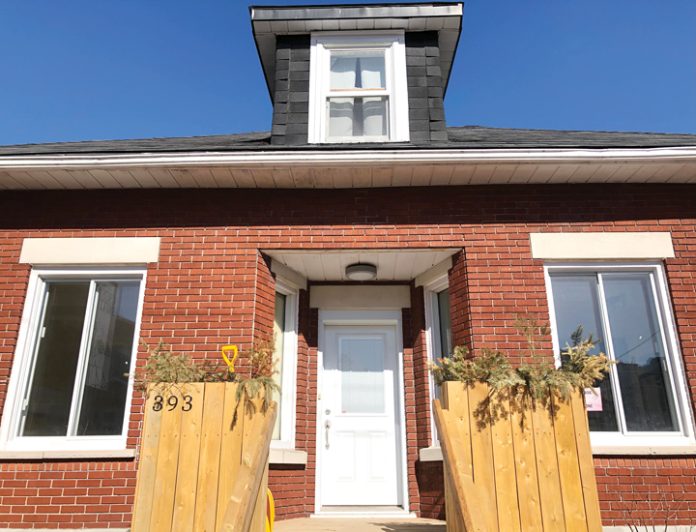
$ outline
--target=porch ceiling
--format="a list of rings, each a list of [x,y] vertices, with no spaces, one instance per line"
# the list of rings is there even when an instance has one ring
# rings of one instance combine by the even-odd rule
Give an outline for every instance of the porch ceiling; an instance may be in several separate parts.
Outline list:
[[[370,263],[377,266],[377,281],[410,281],[459,251],[461,248],[429,248],[427,249],[396,249],[310,250],[264,250],[265,254],[309,280],[314,281],[348,281],[345,271],[346,266],[355,263]]]

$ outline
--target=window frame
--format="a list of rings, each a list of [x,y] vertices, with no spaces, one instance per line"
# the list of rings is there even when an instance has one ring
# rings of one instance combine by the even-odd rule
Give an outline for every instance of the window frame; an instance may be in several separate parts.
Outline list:
[[[444,290],[449,289],[449,277],[448,273],[444,273],[423,286],[424,294],[426,335],[425,335],[428,358],[429,362],[433,363],[436,361],[435,352],[442,352],[440,328],[441,326],[438,300],[438,294]],[[440,448],[440,444],[436,426],[433,406],[432,401],[438,397],[437,390],[437,386],[431,371],[428,371],[429,387],[431,399],[429,403],[431,431],[431,446]]]
[[[131,414],[134,384],[134,372],[137,356],[140,334],[147,273],[145,267],[76,268],[33,268],[30,274],[8,389],[0,426],[0,449],[7,451],[29,452],[46,451],[120,451],[126,449],[128,431]],[[98,436],[20,436],[19,431],[24,393],[32,378],[32,373],[38,329],[41,323],[47,282],[61,280],[86,280],[93,281],[116,280],[136,280],[140,284],[134,331],[134,338],[131,356],[122,431],[120,435]],[[93,305],[93,297],[90,293],[88,308]],[[78,361],[78,369],[84,365],[84,358]]]
[[[280,378],[281,390],[281,402],[278,414],[280,421],[280,431],[279,438],[271,441],[271,448],[278,449],[295,449],[296,415],[296,387],[299,309],[299,289],[293,282],[276,276],[275,291],[286,296],[285,305],[285,321],[283,335],[283,351],[281,355],[283,362]]]
[[[308,142],[312,144],[323,143],[407,142],[410,140],[405,49],[405,33],[398,31],[360,32],[316,32],[311,34],[309,99],[308,114]],[[326,103],[329,97],[368,97],[387,96],[388,100],[387,109],[388,132],[386,136],[336,137],[328,138],[328,114]],[[385,49],[385,90],[363,89],[333,93],[330,89],[330,50],[358,50],[361,49]]]
[[[619,432],[591,432],[590,437],[593,448],[622,448],[641,447],[650,448],[695,446],[692,406],[687,386],[683,359],[678,339],[664,266],[661,262],[647,261],[638,263],[634,262],[548,263],[544,265],[544,273],[554,354],[556,365],[560,365],[560,343],[557,328],[551,278],[554,273],[581,274],[616,273],[620,272],[635,273],[650,273],[657,314],[662,333],[669,376],[674,395],[675,410],[680,430],[673,432],[626,431],[622,429],[624,419],[619,420]],[[605,307],[606,303],[603,291],[600,291],[600,319],[605,330],[607,317]],[[620,387],[618,391],[614,389],[618,402],[622,400]],[[618,404],[620,415],[623,419],[623,404]],[[607,334],[610,342],[610,330]]]

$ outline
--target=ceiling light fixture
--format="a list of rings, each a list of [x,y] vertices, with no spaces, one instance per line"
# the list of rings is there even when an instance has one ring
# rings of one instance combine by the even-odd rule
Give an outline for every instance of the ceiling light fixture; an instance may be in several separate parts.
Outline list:
[[[347,266],[345,272],[348,279],[355,281],[366,281],[375,280],[377,273],[377,268],[374,264],[364,263],[355,263]]]

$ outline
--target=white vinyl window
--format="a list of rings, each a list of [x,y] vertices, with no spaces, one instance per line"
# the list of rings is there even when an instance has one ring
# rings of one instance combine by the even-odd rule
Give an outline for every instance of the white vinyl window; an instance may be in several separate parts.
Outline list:
[[[403,32],[386,34],[340,35],[313,34],[312,39],[312,51],[310,63],[309,143],[316,143],[408,141],[408,103],[404,39]]]
[[[298,295],[296,289],[289,284],[277,279],[276,283],[275,304],[274,335],[275,344],[274,349],[275,379],[280,388],[280,393],[276,393],[274,399],[278,404],[278,414],[274,428],[272,446],[276,448],[294,449],[295,421],[297,338]]]
[[[131,269],[116,270],[32,270],[2,427],[3,446],[8,450],[124,450],[132,390],[132,372],[137,345],[142,304],[144,272]]]
[[[614,363],[609,376],[597,384],[592,395],[588,394],[588,416],[593,445],[604,446],[641,446],[680,445],[692,442],[693,435],[688,398],[663,268],[660,264],[642,265],[569,265],[547,266],[547,286],[555,351],[557,356],[567,344],[572,344],[572,334],[582,325],[584,337],[592,335],[596,342],[595,353],[604,352]]]
[[[426,318],[426,336],[429,358],[432,361],[451,355],[453,351],[448,276],[443,275],[424,287]],[[433,438],[432,444],[439,447],[439,442],[431,404],[431,423]],[[440,398],[440,390],[430,375],[431,398]]]

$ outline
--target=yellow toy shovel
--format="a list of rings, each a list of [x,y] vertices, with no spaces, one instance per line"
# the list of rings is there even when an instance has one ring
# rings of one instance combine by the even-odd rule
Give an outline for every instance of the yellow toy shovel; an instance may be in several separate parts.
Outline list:
[[[230,374],[235,374],[234,364],[238,356],[238,345],[226,345],[221,348],[222,357],[228,368]]]

